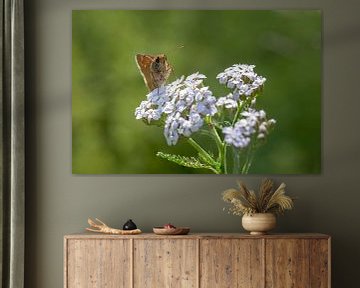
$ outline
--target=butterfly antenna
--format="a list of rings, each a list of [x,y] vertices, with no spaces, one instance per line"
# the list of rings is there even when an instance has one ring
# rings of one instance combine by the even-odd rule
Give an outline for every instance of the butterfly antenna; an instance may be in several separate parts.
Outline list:
[[[181,49],[185,47],[182,43],[181,45],[179,45],[175,47],[168,51],[169,53],[173,53],[174,52],[179,50],[177,49]]]

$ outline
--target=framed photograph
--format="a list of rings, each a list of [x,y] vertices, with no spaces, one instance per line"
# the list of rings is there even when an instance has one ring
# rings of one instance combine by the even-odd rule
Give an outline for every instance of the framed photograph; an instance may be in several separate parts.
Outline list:
[[[136,10],[74,10],[72,16],[72,173],[77,174],[190,174],[198,173],[215,174],[317,174],[321,171],[321,12],[317,10],[209,10],[205,11],[197,10]]]

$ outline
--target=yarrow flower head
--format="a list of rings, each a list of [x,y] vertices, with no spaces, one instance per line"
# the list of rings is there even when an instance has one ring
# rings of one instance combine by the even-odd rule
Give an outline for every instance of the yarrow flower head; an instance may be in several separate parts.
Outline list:
[[[230,92],[227,96],[218,98],[217,102],[216,103],[217,106],[222,106],[226,108],[227,109],[236,109],[238,106],[238,101],[234,100],[233,94],[231,93]]]
[[[267,120],[265,111],[262,110],[258,111],[254,109],[250,108],[249,109],[241,113],[242,118],[235,123],[233,127],[225,127],[221,130],[224,134],[224,141],[229,145],[233,145],[234,147],[242,149],[247,147],[250,144],[252,136],[257,133],[257,138],[261,139],[265,138],[269,131],[269,128],[273,126],[277,122],[273,119]]]
[[[216,79],[217,78],[220,84],[225,84],[228,88],[233,89],[233,92],[226,97],[237,101],[242,98],[253,96],[259,91],[261,90],[266,80],[266,77],[261,76],[254,72],[255,65],[235,64],[217,75]]]
[[[141,102],[135,110],[135,117],[144,121],[149,124],[160,124],[166,141],[169,146],[177,144],[181,137],[190,137],[201,129],[207,123],[206,135],[215,136],[206,140],[215,140],[208,147],[204,147],[193,139],[188,143],[199,153],[195,157],[176,155],[158,152],[157,156],[182,166],[200,169],[207,169],[218,174],[231,172],[228,165],[232,161],[227,161],[226,150],[230,146],[234,147],[234,157],[232,173],[247,173],[251,165],[252,160],[246,161],[242,165],[238,160],[244,152],[248,156],[253,154],[255,149],[245,149],[250,146],[255,148],[266,138],[276,121],[273,119],[267,120],[265,110],[255,110],[257,97],[262,90],[266,79],[254,72],[255,65],[235,64],[217,75],[218,81],[231,89],[227,95],[222,95],[223,97],[215,98],[209,87],[204,86],[203,82],[206,76],[197,72],[187,77],[183,76],[172,82],[155,89],[146,95],[146,100]],[[216,145],[217,154],[212,151]]]
[[[164,112],[164,107],[165,109],[166,103],[170,100],[166,92],[166,87],[162,86],[156,89],[147,94],[147,100],[141,102],[139,106],[135,110],[135,115],[137,120],[142,119],[147,120],[148,124],[149,122],[159,120]]]
[[[203,80],[207,77],[197,72],[185,78],[184,76],[167,85],[155,89],[148,94],[146,101],[141,102],[140,106],[136,108],[135,113],[136,119],[145,119],[149,123],[153,120],[158,120],[165,116],[164,134],[168,145],[175,145],[181,135],[188,137],[193,133],[199,130],[203,126],[205,116],[212,116],[217,112],[216,103],[216,99],[212,94],[208,87],[203,87]]]

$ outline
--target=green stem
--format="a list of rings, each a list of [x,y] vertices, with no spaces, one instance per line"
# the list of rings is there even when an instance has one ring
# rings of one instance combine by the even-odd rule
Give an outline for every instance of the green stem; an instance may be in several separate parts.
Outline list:
[[[234,147],[233,148],[234,159],[233,166],[233,173],[235,174],[239,174],[240,170],[240,150]]]
[[[254,97],[248,98],[242,101],[241,104],[242,105],[239,105],[236,112],[232,122],[232,125],[233,127],[239,117],[240,114],[243,110],[243,108],[248,108],[251,103],[251,102],[255,97],[256,99],[256,94]]]
[[[239,105],[236,112],[232,122],[232,125],[233,127],[236,122],[236,120],[237,120],[242,109],[242,105]]]
[[[222,148],[223,144],[219,135],[215,126],[213,125],[211,125],[213,133],[215,137],[215,141],[218,149],[219,155],[223,154],[222,152]]]
[[[254,158],[254,145],[250,145],[247,152],[246,160],[242,168],[242,174],[247,174],[251,166],[253,158]],[[252,142],[254,140],[253,138]]]
[[[210,171],[214,172],[214,174],[221,174],[221,172],[212,167],[207,169],[212,170]]]
[[[223,145],[223,160],[224,174],[228,174],[227,163],[227,146],[225,145]]]
[[[251,156],[250,154],[249,160],[248,158],[247,161],[243,168],[243,174],[248,174],[248,172],[252,164],[252,161],[254,157],[254,153],[253,152]]]
[[[200,154],[211,163],[211,162],[215,162],[215,161],[210,154],[201,147],[196,141],[191,138],[188,138],[188,140],[189,144],[195,148],[198,152]]]
[[[220,136],[215,126],[214,126],[211,121],[210,124],[214,135],[215,137],[215,141],[217,146],[218,152],[218,160],[221,164],[222,169],[224,172],[224,174],[227,174],[227,169],[226,164],[227,166],[226,159],[226,146],[222,141]]]

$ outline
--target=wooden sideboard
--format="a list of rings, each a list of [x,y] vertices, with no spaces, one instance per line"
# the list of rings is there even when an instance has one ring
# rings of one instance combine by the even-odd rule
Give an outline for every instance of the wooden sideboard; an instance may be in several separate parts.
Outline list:
[[[252,236],[245,234],[207,234],[203,233],[180,236],[160,236],[153,234],[144,234],[133,236],[120,236],[93,234],[85,234],[67,235],[64,239],[64,288],[172,288],[176,287],[187,288],[291,288],[327,288],[331,287],[330,262],[330,237],[322,234],[274,234],[262,236]]]

